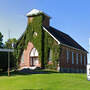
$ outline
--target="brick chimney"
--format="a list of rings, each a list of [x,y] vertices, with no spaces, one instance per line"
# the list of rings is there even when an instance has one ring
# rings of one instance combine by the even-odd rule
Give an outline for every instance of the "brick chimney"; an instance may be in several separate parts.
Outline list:
[[[38,15],[42,14],[43,18],[44,16],[43,23],[42,21],[43,26],[49,27],[50,23],[50,16],[49,16],[43,12],[39,10],[35,9],[31,10],[26,16],[28,17],[28,24],[32,22],[33,18]]]

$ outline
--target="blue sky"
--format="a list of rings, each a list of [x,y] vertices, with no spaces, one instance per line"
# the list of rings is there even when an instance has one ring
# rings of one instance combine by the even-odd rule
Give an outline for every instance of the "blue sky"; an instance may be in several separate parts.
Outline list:
[[[4,43],[8,38],[8,31],[10,31],[10,37],[12,38],[14,37],[18,39],[25,30],[26,28],[27,23],[27,19],[26,15],[31,9],[35,8],[43,11],[48,14],[48,15],[52,17],[50,25],[68,34],[81,45],[87,50],[88,50],[88,39],[90,36],[90,0],[0,0],[0,31],[4,36],[3,41],[4,39]]]

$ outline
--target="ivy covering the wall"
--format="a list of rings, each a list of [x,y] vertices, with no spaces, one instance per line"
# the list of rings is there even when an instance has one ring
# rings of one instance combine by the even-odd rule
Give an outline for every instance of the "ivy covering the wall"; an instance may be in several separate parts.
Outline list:
[[[17,46],[16,47],[16,53],[15,51],[16,59],[19,60],[20,60],[20,57],[23,51],[23,50],[27,48],[28,42],[32,42],[35,48],[38,50],[39,54],[39,59],[41,62],[42,67],[46,66],[44,67],[46,67],[48,62],[48,50],[51,49],[52,51],[52,60],[54,67],[55,65],[58,61],[60,54],[60,45],[58,45],[56,41],[44,30],[43,31],[42,25],[43,27],[42,23],[44,19],[44,16],[42,15],[36,15],[38,16],[34,16],[32,22],[28,24],[26,30],[19,41],[18,42]],[[34,34],[36,31],[37,35]]]
[[[44,46],[45,44],[44,49],[44,53],[45,57],[44,58],[44,62],[47,68],[48,68],[48,66],[55,69],[57,67],[58,61],[59,60],[60,60],[61,46],[57,44],[57,43],[45,30],[44,32]],[[48,52],[50,48],[52,51],[52,60],[53,64],[49,65],[47,64],[48,62]]]

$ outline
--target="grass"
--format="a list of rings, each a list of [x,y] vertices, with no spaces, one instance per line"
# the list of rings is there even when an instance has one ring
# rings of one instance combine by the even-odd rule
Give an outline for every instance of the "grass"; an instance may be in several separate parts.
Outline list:
[[[7,77],[7,73],[0,74],[0,90],[90,90],[90,81],[87,81],[86,74],[82,74],[66,73],[59,73],[52,71],[49,72],[49,71],[45,73],[29,74],[20,73],[16,72],[18,73],[13,72],[10,77]]]

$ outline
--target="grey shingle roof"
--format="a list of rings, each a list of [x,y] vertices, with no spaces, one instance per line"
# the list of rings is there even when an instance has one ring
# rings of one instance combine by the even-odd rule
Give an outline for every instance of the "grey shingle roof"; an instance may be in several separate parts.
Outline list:
[[[59,41],[63,44],[76,48],[84,51],[87,52],[86,50],[73,39],[68,35],[50,26],[49,27],[45,27],[48,31],[50,33]]]

